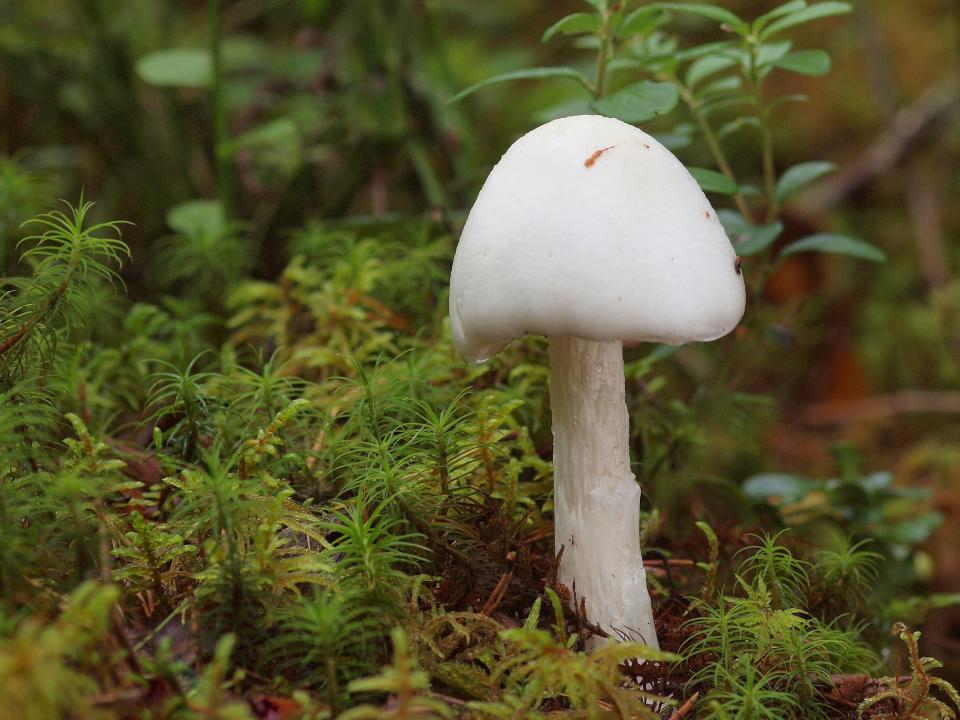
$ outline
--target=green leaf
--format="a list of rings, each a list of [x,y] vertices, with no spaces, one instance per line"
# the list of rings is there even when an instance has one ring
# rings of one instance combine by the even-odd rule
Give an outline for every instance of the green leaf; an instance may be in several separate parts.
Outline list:
[[[716,99],[727,98],[734,94],[742,95],[743,99],[749,101],[749,96],[739,93],[742,86],[742,80],[738,75],[732,74],[709,82],[697,88],[694,92],[694,96],[701,101],[700,112],[707,112],[706,103],[709,99]]]
[[[807,2],[804,0],[792,0],[756,18],[753,25],[755,33],[764,27],[767,23],[780,17],[790,14],[807,7]]]
[[[661,2],[649,6],[663,9],[688,12],[720,22],[726,25],[737,34],[744,35],[749,34],[749,27],[747,23],[730,11],[713,5],[693,3]]]
[[[811,76],[823,76],[830,72],[832,62],[828,53],[822,50],[804,50],[791,53],[773,63],[776,67],[800,74]]]
[[[222,233],[227,225],[226,216],[222,206],[219,201],[211,200],[191,200],[174,205],[168,212],[166,218],[167,224],[174,232],[189,237],[210,237]]]
[[[517,70],[493,76],[468,87],[448,99],[447,103],[454,103],[459,101],[481,89],[491,85],[518,80],[531,79],[547,79],[554,78],[574,80],[586,89],[590,90],[590,85],[586,78],[578,71],[568,67],[542,67]]]
[[[661,133],[653,133],[653,136],[668,149],[675,153],[680,150],[690,146],[692,143],[692,138],[696,133],[696,128],[688,123],[682,123],[675,126],[672,130]]]
[[[607,66],[607,70],[610,72],[625,70],[641,70],[645,67],[644,62],[635,58],[621,57],[611,59]]]
[[[672,53],[673,57],[678,61],[683,62],[723,51],[737,53],[739,50],[733,41],[720,41],[694,46],[690,48]]]
[[[932,608],[943,608],[960,605],[960,593],[951,593],[949,594],[942,593],[931,595],[928,599]]]
[[[737,59],[728,56],[716,54],[711,54],[698,59],[691,65],[686,74],[685,83],[689,88],[693,88],[700,82],[706,78],[731,67],[737,64]]]
[[[627,15],[617,30],[617,37],[624,37],[632,35],[645,35],[660,26],[667,18],[667,14],[658,8],[650,6],[634,9],[629,15]]]
[[[769,116],[773,109],[789,103],[798,102],[809,102],[809,96],[802,94],[786,94],[776,98],[768,104],[766,111],[767,115]]]
[[[546,586],[544,593],[552,605],[553,612],[556,624],[556,628],[557,636],[561,644],[566,644],[566,632],[562,605],[558,595],[552,588]]]
[[[748,184],[741,184],[740,189],[740,194],[744,196],[755,197],[763,197],[764,193],[763,189],[756,185]]]
[[[571,43],[574,48],[578,50],[586,50],[592,53],[599,51],[601,44],[600,38],[596,35],[584,35],[582,34],[572,39]]]
[[[926,540],[943,522],[943,516],[934,510],[903,521],[895,523],[888,527],[888,537],[891,541],[907,545],[916,545]]]
[[[209,54],[206,50],[195,48],[173,48],[150,53],[138,59],[135,66],[137,75],[146,83],[163,87],[186,87],[201,88],[209,86],[212,78],[212,64]]]
[[[738,255],[746,257],[757,254],[765,250],[779,238],[784,229],[782,223],[778,221],[769,224],[760,226],[752,226],[733,244]]]
[[[542,39],[542,43],[548,43],[555,35],[560,34],[596,33],[599,29],[599,20],[595,14],[585,13],[582,12],[569,15],[562,18],[549,27],[543,34]]]
[[[538,596],[534,602],[523,625],[523,629],[528,630],[536,629],[539,619],[542,602],[542,598]]]
[[[788,54],[793,45],[792,41],[782,41],[773,43],[765,43],[759,46],[757,50],[756,61],[757,66],[762,67],[775,63]]]
[[[273,145],[299,145],[299,134],[296,126],[293,121],[288,118],[277,118],[244,133],[233,140],[233,147],[240,148]]]
[[[759,119],[753,116],[741,116],[723,124],[717,131],[717,137],[721,140],[737,132],[746,127],[753,127],[760,129],[761,127]]]
[[[743,492],[748,498],[778,504],[787,504],[797,502],[801,500],[817,487],[817,483],[809,479],[784,473],[763,473],[751,477],[746,480],[742,488]]]
[[[706,99],[702,100],[700,108],[702,114],[706,117],[710,118],[713,113],[729,108],[736,107],[752,108],[752,99],[744,93],[738,92],[727,92],[723,94],[718,94]]]
[[[703,191],[728,195],[733,195],[737,193],[739,188],[735,182],[723,174],[719,172],[708,169],[696,167],[687,168],[690,173],[697,181]]]
[[[880,471],[858,478],[859,485],[871,495],[879,494],[885,496],[889,496],[889,491],[893,489],[893,483],[894,477],[892,473],[888,471]],[[851,464],[860,462],[859,454],[854,454],[850,461]],[[835,452],[843,452],[841,448],[837,448]],[[857,466],[855,473],[859,473],[859,466]],[[909,488],[912,490],[916,490],[920,488]],[[898,491],[902,488],[896,488]],[[922,499],[927,498],[924,495]]]
[[[274,57],[273,48],[266,40],[252,36],[238,34],[225,37],[222,44],[222,62],[225,73],[249,71],[259,71],[273,62]]]
[[[733,210],[724,208],[717,211],[718,218],[723,226],[727,234],[733,240],[735,244],[750,230],[751,226],[743,217],[740,213]]]
[[[660,82],[642,81],[627,86],[618,91],[591,104],[592,109],[597,113],[631,123],[641,123],[670,112],[675,108],[679,100],[678,90],[671,82]]]
[[[850,13],[852,9],[850,3],[837,1],[827,1],[808,6],[773,22],[761,32],[761,39],[765,39],[786,29],[822,18]]]
[[[779,179],[775,189],[774,198],[777,205],[781,205],[795,192],[802,187],[830,173],[835,169],[835,164],[828,162],[807,162],[792,166]]]
[[[275,119],[256,127],[233,139],[224,150],[231,154],[240,149],[250,148],[257,150],[262,159],[287,172],[292,172],[298,167],[302,159],[301,137],[296,125],[291,119],[284,117]]]
[[[803,252],[819,252],[840,254],[872,262],[880,263],[886,261],[887,257],[883,251],[870,244],[863,241],[839,234],[821,233],[800,240],[786,247],[781,251],[780,256],[784,257]]]
[[[657,344],[654,348],[644,359],[652,363],[660,361],[668,358],[675,354],[680,348],[681,346],[661,344]]]

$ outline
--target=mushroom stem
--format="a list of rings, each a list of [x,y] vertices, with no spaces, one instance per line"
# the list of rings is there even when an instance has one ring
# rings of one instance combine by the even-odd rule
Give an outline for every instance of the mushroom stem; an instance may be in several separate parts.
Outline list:
[[[621,341],[600,342],[571,337],[549,337],[551,377],[550,394],[553,418],[555,494],[555,551],[563,550],[558,579],[586,603],[588,618],[615,636],[658,647],[640,546],[639,531],[640,489],[630,468],[629,447],[629,418],[625,401],[624,367]],[[596,637],[587,647],[594,650],[604,642]]]

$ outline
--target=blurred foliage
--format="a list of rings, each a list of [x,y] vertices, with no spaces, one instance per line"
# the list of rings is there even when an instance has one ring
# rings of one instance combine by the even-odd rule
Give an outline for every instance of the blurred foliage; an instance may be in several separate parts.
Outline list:
[[[957,659],[960,454],[956,452],[960,293],[954,276],[960,227],[959,10],[948,0],[901,3],[693,3],[389,0],[231,0],[161,4],[147,0],[44,0],[0,3],[0,712],[22,717],[309,718],[532,717],[547,713],[572,717],[863,718],[953,717]],[[626,368],[635,468],[645,496],[641,529],[664,654],[624,643],[584,654],[591,626],[557,580],[552,538],[551,438],[543,339],[518,341],[484,366],[467,367],[456,357],[446,320],[446,287],[458,229],[490,166],[518,135],[548,118],[591,110],[639,124],[679,155],[714,201],[742,259],[752,302],[737,333],[707,346],[627,348]],[[894,626],[908,656],[897,666],[887,630],[895,621],[924,625],[924,643],[945,662],[943,679],[918,649],[919,634]]]

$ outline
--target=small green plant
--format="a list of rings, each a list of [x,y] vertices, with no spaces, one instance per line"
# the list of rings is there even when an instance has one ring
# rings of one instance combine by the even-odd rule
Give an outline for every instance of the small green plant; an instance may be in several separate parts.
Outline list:
[[[197,298],[213,310],[222,310],[224,291],[244,278],[250,258],[250,251],[245,245],[245,239],[237,223],[229,220],[224,205],[215,201],[196,200],[178,204],[167,213],[167,224],[175,233],[158,244],[155,259],[158,269],[157,276],[165,286],[176,287],[181,295]]]
[[[31,269],[31,278],[5,278],[0,288],[0,389],[9,390],[17,379],[22,379],[46,360],[50,361],[58,341],[68,340],[70,328],[83,322],[87,302],[101,281],[110,284],[120,282],[116,270],[129,255],[127,247],[119,237],[121,222],[108,222],[89,225],[86,218],[94,205],[81,199],[76,207],[68,207],[68,212],[53,211],[28,222],[29,226],[38,228],[39,232],[20,241],[26,248],[21,255],[21,263]]]
[[[161,607],[170,609],[170,603],[178,596],[182,581],[188,576],[188,566],[185,562],[199,550],[195,545],[187,544],[183,535],[173,532],[168,524],[148,521],[138,512],[131,512],[127,519],[131,530],[123,534],[123,545],[113,550],[113,555],[124,563],[113,572],[113,579],[136,592],[153,592],[153,601]]]
[[[881,678],[879,682],[886,689],[864,700],[857,708],[857,720],[868,717],[878,720],[926,720],[932,718],[941,718],[948,720],[956,719],[956,711],[933,694],[933,690],[940,690],[956,708],[960,710],[960,693],[947,681],[930,673],[943,665],[935,659],[921,656],[918,645],[921,633],[917,631],[912,632],[902,623],[896,623],[893,628],[893,635],[905,644],[911,676],[905,685],[898,676]]]
[[[795,717],[802,714],[803,708],[801,699],[789,691],[777,689],[776,677],[763,672],[752,665],[748,657],[736,658],[732,670],[722,669],[719,674],[719,682],[716,689],[706,701],[709,709],[706,717],[718,720],[745,720],[749,718],[759,720],[779,720],[784,717]]]
[[[814,582],[824,588],[835,583],[852,583],[846,596],[832,594],[842,605],[824,609],[832,613],[851,611],[863,605],[868,596],[875,601],[885,601],[884,593],[878,593],[873,579],[882,579],[881,585],[895,593],[895,588],[887,583],[895,582],[904,587],[917,579],[913,558],[917,548],[932,535],[943,519],[939,511],[931,507],[929,490],[896,482],[893,473],[884,471],[868,473],[861,471],[863,460],[855,449],[845,444],[834,448],[839,471],[835,477],[823,480],[787,473],[767,472],[751,476],[742,485],[747,499],[772,507],[779,522],[812,537],[817,535],[822,551],[815,559]],[[884,563],[877,565],[878,553]]]
[[[279,670],[296,669],[302,672],[307,682],[323,693],[332,712],[337,713],[345,702],[344,691],[346,684],[373,669],[380,639],[384,634],[386,619],[357,588],[347,583],[345,586],[324,588],[297,606],[283,611],[278,619],[281,634],[267,643],[266,648]]]
[[[837,548],[819,550],[814,554],[813,561],[814,570],[811,574],[811,590],[809,595],[813,609],[822,617],[848,618],[852,621],[866,606],[880,574],[880,566],[883,556],[866,548],[872,544],[866,539],[858,542],[842,540]],[[815,603],[819,597],[821,602]]]
[[[816,618],[806,611],[811,584],[811,565],[795,557],[778,536],[756,536],[756,544],[743,550],[735,578],[738,594],[725,594],[694,603],[698,614],[688,622],[691,634],[684,647],[685,656],[695,669],[689,686],[703,688],[710,719],[761,717],[822,718],[827,710],[818,687],[830,686],[834,674],[868,671],[876,659],[853,631]],[[836,587],[837,592],[843,594],[846,588]]]
[[[530,718],[538,716],[543,702],[549,699],[561,700],[590,718],[600,717],[601,703],[611,705],[614,716],[623,720],[636,717],[653,720],[659,716],[650,706],[664,701],[641,687],[628,684],[619,667],[627,661],[670,662],[679,658],[671,654],[657,651],[641,643],[627,642],[612,642],[588,655],[571,649],[577,638],[572,635],[564,645],[548,631],[532,628],[521,628],[503,631],[500,636],[510,650],[491,675],[491,686],[502,686],[496,703],[471,703],[472,707],[491,717]]]
[[[372,693],[393,696],[393,702],[383,708],[370,705],[358,705],[339,716],[345,720],[423,720],[454,717],[452,709],[442,702],[429,696],[430,682],[429,675],[417,668],[415,660],[411,655],[407,637],[403,631],[398,629],[391,634],[393,649],[393,662],[378,675],[352,681],[348,687],[351,694]]]
[[[56,618],[46,624],[37,617],[24,619],[15,626],[11,637],[4,637],[0,643],[0,694],[10,710],[26,720],[40,720],[77,713],[93,717],[94,709],[90,701],[97,684],[89,671],[104,659],[102,641],[108,626],[111,610],[118,596],[117,588],[88,582],[79,585],[73,592]]]
[[[717,572],[719,567],[719,542],[716,534],[712,527],[707,523],[703,521],[696,521],[696,526],[704,535],[708,544],[708,561],[697,563],[697,567],[705,573],[706,578],[703,587],[702,596],[706,598],[712,598],[715,593]]]
[[[224,635],[217,643],[210,661],[204,669],[195,686],[185,699],[185,704],[191,716],[216,720],[249,720],[251,715],[247,704],[232,698],[229,693],[230,687],[243,678],[242,672],[237,671],[232,678],[228,678],[235,638],[231,635]]]
[[[751,536],[755,543],[742,551],[742,561],[738,572],[742,579],[756,587],[761,587],[769,592],[771,605],[778,610],[799,606],[806,592],[809,581],[808,576],[810,564],[796,557],[787,547],[780,543],[782,533],[775,535]]]
[[[6,271],[11,264],[14,247],[23,230],[22,223],[42,211],[52,199],[49,194],[52,178],[46,173],[30,169],[26,162],[30,157],[15,156],[11,157],[0,157],[0,271]]]

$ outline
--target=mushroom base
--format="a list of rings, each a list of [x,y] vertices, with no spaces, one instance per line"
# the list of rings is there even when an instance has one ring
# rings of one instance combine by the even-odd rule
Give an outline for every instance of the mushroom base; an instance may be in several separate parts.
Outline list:
[[[553,421],[555,494],[555,549],[564,549],[557,579],[575,593],[577,603],[584,598],[588,619],[606,630],[614,638],[636,641],[658,648],[657,640],[639,541],[639,513],[640,491],[629,465],[629,418],[625,401],[622,342],[598,342],[569,337],[550,337],[551,384],[550,393]],[[589,650],[603,645],[603,638],[594,638],[589,644]]]

